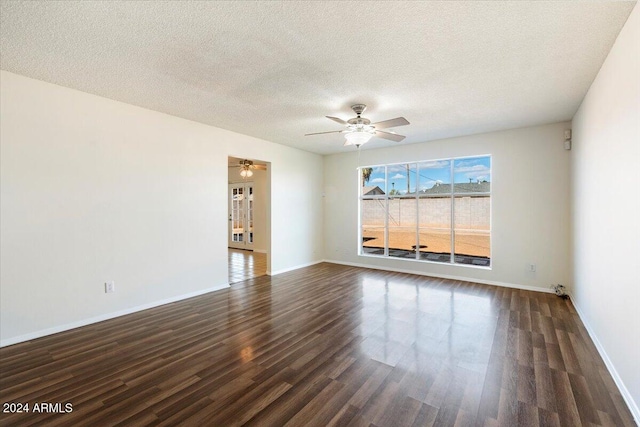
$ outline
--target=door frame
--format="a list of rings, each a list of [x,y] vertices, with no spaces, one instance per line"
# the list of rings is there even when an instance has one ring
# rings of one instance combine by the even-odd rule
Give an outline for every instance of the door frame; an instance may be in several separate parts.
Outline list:
[[[266,253],[267,261],[267,275],[271,275],[272,267],[272,243],[273,239],[272,232],[272,219],[271,215],[272,211],[272,162],[267,159],[259,159],[249,155],[244,155],[230,154],[228,157],[228,168],[227,193],[229,192],[228,184],[239,184],[245,181],[240,178],[237,165],[240,160],[247,159],[257,162],[266,166],[266,170],[258,173],[263,173],[263,181],[257,191],[255,187],[257,180],[252,180],[254,183],[254,192],[264,206],[264,211],[260,210],[260,214],[264,217],[264,223],[256,231],[260,234],[254,235],[254,241],[260,245],[258,249],[254,246],[253,250],[259,252]],[[227,228],[228,231],[228,211],[226,216]],[[231,198],[227,195],[227,201]],[[227,202],[227,208],[229,209],[229,203]]]
[[[251,250],[254,244],[253,225],[253,198],[255,195],[253,181],[230,183],[228,189],[228,231],[227,235],[228,241],[228,247],[236,249]],[[237,208],[235,204],[234,196],[236,196],[235,190],[242,189],[241,207]],[[236,218],[235,214],[239,214],[241,218]],[[240,227],[233,227],[240,224]],[[238,232],[240,228],[243,232]]]

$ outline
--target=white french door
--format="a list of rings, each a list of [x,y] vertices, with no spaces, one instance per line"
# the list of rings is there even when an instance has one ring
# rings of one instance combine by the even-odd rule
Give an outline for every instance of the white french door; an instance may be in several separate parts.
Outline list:
[[[253,219],[254,193],[253,195],[253,182],[229,184],[229,237],[228,246],[232,248],[241,249],[251,249],[254,242]]]

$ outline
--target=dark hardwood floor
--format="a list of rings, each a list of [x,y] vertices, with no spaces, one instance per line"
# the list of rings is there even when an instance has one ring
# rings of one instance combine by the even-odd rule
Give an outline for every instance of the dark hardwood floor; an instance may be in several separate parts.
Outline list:
[[[0,402],[49,403],[72,404],[72,413],[0,413],[0,425],[97,426],[109,425],[280,426],[334,425],[349,426],[635,426],[632,417],[570,301],[559,299],[555,295],[323,263],[273,277],[265,276],[234,284],[231,288],[13,346],[0,349]]]

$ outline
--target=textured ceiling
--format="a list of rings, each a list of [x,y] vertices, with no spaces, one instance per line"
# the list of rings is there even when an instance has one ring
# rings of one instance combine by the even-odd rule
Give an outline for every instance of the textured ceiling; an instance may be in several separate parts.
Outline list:
[[[346,119],[354,116],[349,106],[357,102],[369,105],[364,115],[375,122],[404,115],[412,124],[394,130],[407,136],[404,144],[475,133],[568,120],[572,118],[636,2],[385,2],[275,1],[263,2],[235,1],[227,2],[9,1],[2,1],[0,13],[0,67],[12,72],[287,145],[324,154],[355,149],[343,146],[344,137],[338,134],[303,137],[307,133],[341,129],[339,125],[323,117],[328,114]],[[375,138],[364,149],[399,144]]]

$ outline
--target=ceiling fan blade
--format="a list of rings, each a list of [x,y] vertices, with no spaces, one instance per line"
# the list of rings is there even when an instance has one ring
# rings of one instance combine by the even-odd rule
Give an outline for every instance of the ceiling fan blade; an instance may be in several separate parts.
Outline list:
[[[337,133],[341,133],[346,131],[341,130],[339,131],[335,131],[319,132],[315,133],[305,134],[305,136],[316,135],[322,134]]]
[[[254,169],[259,170],[267,170],[267,169],[266,165],[255,165],[254,163],[253,167]]]
[[[406,138],[405,137],[405,136],[388,132],[377,130],[375,132],[376,136],[382,138],[390,140],[397,142],[399,142]]]
[[[343,125],[347,125],[349,123],[339,118],[328,116],[326,116],[327,118],[336,122]]]
[[[395,127],[402,126],[410,124],[404,117],[398,117],[396,118],[379,122],[371,124],[377,129],[382,129]]]

